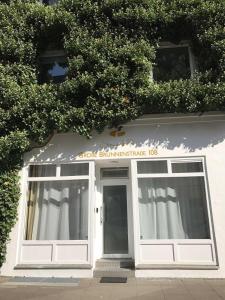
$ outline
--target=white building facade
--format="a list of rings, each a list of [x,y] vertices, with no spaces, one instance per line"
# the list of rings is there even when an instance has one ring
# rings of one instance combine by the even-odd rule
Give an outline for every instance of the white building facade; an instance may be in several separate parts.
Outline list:
[[[136,277],[156,277],[225,278],[225,202],[224,198],[225,192],[225,115],[221,113],[211,113],[200,115],[147,115],[123,126],[121,130],[106,129],[102,134],[93,133],[92,139],[87,139],[72,133],[56,134],[48,144],[42,148],[36,148],[24,156],[24,166],[21,172],[21,197],[18,209],[18,221],[11,234],[11,239],[8,244],[7,257],[0,274],[4,276],[19,276],[92,277],[96,261],[101,258],[130,258],[134,260]]]

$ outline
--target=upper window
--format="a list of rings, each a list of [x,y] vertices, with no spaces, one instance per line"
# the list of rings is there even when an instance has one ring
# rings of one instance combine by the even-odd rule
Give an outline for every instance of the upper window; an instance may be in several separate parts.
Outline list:
[[[125,168],[101,168],[101,177],[102,179],[115,178],[128,178],[128,168],[124,167]]]
[[[56,176],[56,165],[30,165],[29,170],[29,177],[47,177]]]
[[[153,77],[155,81],[160,82],[165,82],[171,80],[187,79],[190,78],[193,72],[193,58],[191,54],[190,47],[186,44],[175,45],[173,44],[165,44],[157,49],[156,53],[156,57],[155,64],[153,71]]]
[[[40,83],[47,83],[51,82],[56,83],[60,83],[64,81],[66,77],[68,69],[67,62],[67,60],[64,52],[62,51],[46,51],[40,58]]]
[[[57,0],[42,0],[42,3],[48,5],[52,5],[57,3],[59,1]]]
[[[205,177],[202,159],[185,159],[168,159],[166,160],[137,161],[138,192],[140,227],[140,239],[146,240],[151,239],[210,239],[209,220],[207,205],[207,200],[205,184]]]

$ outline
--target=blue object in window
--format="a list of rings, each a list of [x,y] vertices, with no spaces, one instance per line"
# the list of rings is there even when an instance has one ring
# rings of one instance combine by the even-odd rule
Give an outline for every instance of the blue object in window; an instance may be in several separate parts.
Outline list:
[[[51,77],[52,78],[54,82],[60,82],[64,81],[67,71],[67,67],[61,65],[56,61],[55,61],[52,67],[53,68],[48,69],[48,73],[49,77]]]
[[[68,69],[67,64],[67,62],[65,56],[54,56],[50,57],[44,56],[46,57],[41,57],[40,62],[40,83],[52,82],[56,83],[60,83],[64,81],[66,77]]]

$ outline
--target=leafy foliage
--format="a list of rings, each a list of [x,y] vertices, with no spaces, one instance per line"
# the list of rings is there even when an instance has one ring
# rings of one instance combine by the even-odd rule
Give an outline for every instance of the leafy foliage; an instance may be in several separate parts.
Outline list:
[[[0,0],[0,237],[0,266],[4,259],[5,245],[15,220],[19,192],[16,171],[20,166],[23,154],[34,145],[43,144],[53,132],[62,132],[73,131],[88,137],[94,129],[100,132],[107,126],[115,126],[136,118],[144,113],[183,112],[193,112],[213,110],[225,110],[225,0],[170,0],[59,0],[57,5],[49,6],[43,5],[37,0]],[[155,50],[162,39],[177,43],[181,40],[190,40],[198,65],[198,72],[192,79],[159,83],[152,83],[151,72],[154,66]],[[69,69],[66,81],[60,85],[50,84],[38,84],[39,66],[39,56],[46,49],[64,49],[68,57]]]
[[[16,218],[17,207],[20,193],[20,191],[18,183],[18,179],[17,170],[9,171],[1,171],[0,180],[0,237],[1,235],[0,242],[0,262],[2,263],[4,260],[6,252],[6,244],[8,240],[12,227],[15,224]]]

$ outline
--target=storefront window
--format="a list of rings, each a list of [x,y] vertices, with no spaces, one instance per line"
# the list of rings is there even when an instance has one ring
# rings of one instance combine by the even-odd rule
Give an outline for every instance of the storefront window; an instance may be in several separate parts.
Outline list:
[[[56,166],[50,165],[46,166],[30,166],[30,172],[29,185],[28,196],[27,217],[26,240],[88,240],[88,199],[89,183],[88,174],[79,179],[79,176],[68,176],[68,178],[63,177],[63,180],[60,180],[60,176],[55,176],[55,179],[48,180],[42,169],[49,170]],[[77,164],[79,170],[88,170],[88,164]],[[62,165],[58,166],[60,175],[62,170],[59,170],[63,167],[65,172],[65,166],[67,166],[67,170],[69,170],[68,165]],[[37,177],[34,177],[31,170],[36,170]]]
[[[149,173],[143,174],[141,167],[146,168],[143,162],[137,162],[138,176],[139,202],[140,230],[140,238],[145,240],[152,239],[210,239],[207,205],[205,186],[205,180],[203,170],[203,166],[201,161],[195,161],[185,162],[177,167],[178,162],[173,163],[171,160],[167,160],[168,169],[167,173],[161,174],[153,174]],[[161,165],[161,160],[158,164]]]

